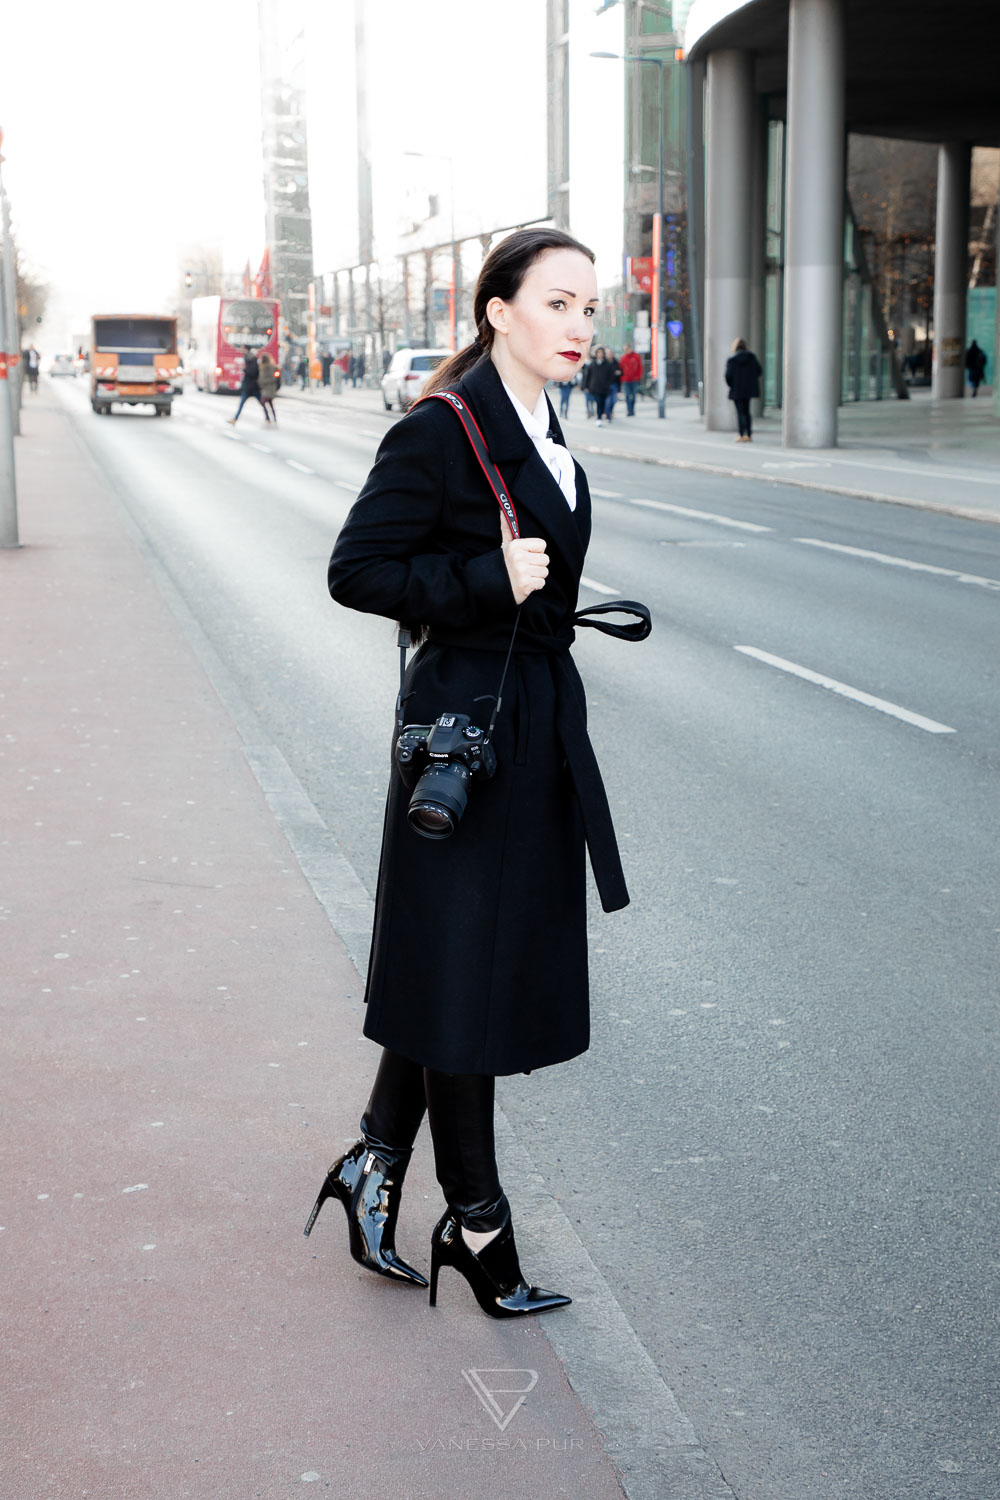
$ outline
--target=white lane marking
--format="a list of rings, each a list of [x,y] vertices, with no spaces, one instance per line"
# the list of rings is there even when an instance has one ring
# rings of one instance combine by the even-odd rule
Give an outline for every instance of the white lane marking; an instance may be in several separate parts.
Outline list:
[[[608,595],[618,595],[621,591],[582,576],[580,580],[581,584],[586,587],[601,594]]]
[[[772,531],[770,527],[738,520],[728,517],[675,505],[660,501],[637,498],[631,498],[626,503],[648,508],[652,508],[689,518],[708,521],[717,524],[755,533],[763,533]]]
[[[299,471],[310,475],[316,473],[313,469],[306,466],[293,459],[286,459],[285,462],[290,466]]]
[[[621,492],[610,491],[591,487],[590,492],[591,496],[595,496],[601,498],[622,498]]]
[[[348,482],[338,480],[334,482],[336,486],[347,490],[354,494],[358,494],[358,485]]]
[[[272,454],[273,450],[269,446],[253,442],[249,444],[254,450],[263,453]]]
[[[878,562],[883,564],[955,579],[959,582],[981,586],[988,589],[1000,590],[1000,580],[965,573],[877,552],[810,538],[795,538],[797,542]]]
[[[369,430],[361,429],[358,435],[369,438],[381,439],[384,435],[384,433],[377,432]]]
[[[754,647],[738,645],[734,649],[773,667],[789,673],[874,709],[892,716],[933,734],[951,734],[956,732],[953,728],[915,713],[888,701],[871,695],[782,658],[778,657]]]
[[[218,435],[231,440],[242,441],[237,433],[221,430]]]

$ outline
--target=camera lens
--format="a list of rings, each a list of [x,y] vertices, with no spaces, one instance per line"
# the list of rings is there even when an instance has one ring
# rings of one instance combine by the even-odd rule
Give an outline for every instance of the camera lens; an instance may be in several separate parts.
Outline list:
[[[419,779],[410,801],[407,820],[415,831],[425,837],[439,840],[450,836],[458,825],[467,804],[466,782],[469,773],[462,764],[431,765]]]

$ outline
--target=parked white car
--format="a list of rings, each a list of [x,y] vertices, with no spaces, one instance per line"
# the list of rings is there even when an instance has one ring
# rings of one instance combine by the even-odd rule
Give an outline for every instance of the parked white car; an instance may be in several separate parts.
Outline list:
[[[406,348],[397,351],[381,381],[381,389],[386,410],[391,410],[394,404],[404,413],[421,395],[424,387],[434,369],[450,356],[451,350]]]

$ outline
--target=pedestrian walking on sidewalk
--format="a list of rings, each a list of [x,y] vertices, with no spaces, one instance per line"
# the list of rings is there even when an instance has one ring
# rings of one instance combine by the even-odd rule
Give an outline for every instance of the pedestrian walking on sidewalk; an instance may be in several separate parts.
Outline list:
[[[976,398],[978,394],[978,388],[984,379],[987,362],[987,356],[974,338],[965,354],[965,364],[972,389],[972,397]]]
[[[612,423],[614,411],[618,396],[621,382],[621,364],[616,354],[612,350],[605,348],[605,356],[612,366],[611,380],[605,398],[603,415],[606,422]]]
[[[425,1109],[446,1210],[431,1236],[430,1301],[435,1304],[439,1268],[452,1267],[466,1278],[484,1311],[497,1318],[560,1308],[571,1299],[530,1285],[520,1270],[509,1204],[498,1177],[494,1141],[495,1078],[565,1062],[589,1047],[585,841],[605,911],[621,909],[628,901],[609,809],[586,729],[584,689],[569,651],[576,623],[605,624],[573,613],[592,520],[588,482],[568,451],[543,387],[583,361],[592,337],[597,285],[591,252],[559,229],[527,229],[501,240],[483,263],[474,298],[476,340],[440,366],[410,413],[391,427],[337,541],[329,566],[329,590],[341,605],[403,622],[422,641],[400,687],[399,722],[457,734],[453,759],[431,763],[418,751],[412,773],[398,761],[390,776],[363,1031],[383,1048],[356,1144],[330,1167],[305,1231],[329,1196],[346,1208],[351,1255],[370,1270],[414,1285],[428,1283],[394,1248],[401,1189]],[[483,735],[455,728],[488,724],[507,656],[511,655],[492,735],[496,772],[474,777],[461,758]],[[472,417],[503,480],[493,490],[467,418]],[[648,631],[648,610],[627,605],[644,623],[610,630],[638,640]],[[464,416],[434,392],[453,391]],[[497,505],[512,502],[513,526]]]
[[[557,383],[559,394],[559,403],[560,407],[559,414],[560,418],[568,417],[569,412],[570,397],[577,379],[573,377]]]
[[[757,358],[748,348],[744,339],[737,337],[732,346],[732,351],[725,368],[725,378],[729,391],[729,399],[735,403],[738,425],[737,442],[752,442],[752,423],[749,403],[760,395],[761,366]]]
[[[586,418],[590,419],[594,415],[597,408],[597,401],[590,387],[591,375],[596,358],[592,355],[585,360],[579,376],[579,383],[585,398],[585,410]]]
[[[609,359],[607,352],[602,346],[596,350],[594,362],[589,368],[588,389],[594,400],[597,418],[596,425],[603,425],[605,418],[605,409],[610,390],[614,382],[616,363],[613,359]]]
[[[279,387],[279,373],[276,363],[270,354],[264,351],[259,358],[259,393],[266,420],[276,425],[276,415],[274,405],[274,399]]]
[[[623,352],[620,366],[622,387],[625,396],[627,416],[634,417],[635,411],[636,392],[643,375],[642,357],[628,344]]]
[[[36,348],[32,343],[26,352],[24,359],[29,386],[31,392],[37,392],[40,367],[40,357]]]
[[[259,360],[252,349],[246,349],[244,357],[244,366],[239,403],[235,415],[227,421],[229,425],[235,425],[239,418],[246,403],[249,399],[254,398],[264,407],[261,395],[259,383]],[[265,418],[267,413],[265,408]]]

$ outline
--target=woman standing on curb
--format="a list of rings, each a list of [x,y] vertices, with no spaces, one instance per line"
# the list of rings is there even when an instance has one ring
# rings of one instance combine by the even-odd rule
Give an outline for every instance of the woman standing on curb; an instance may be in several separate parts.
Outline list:
[[[605,911],[620,909],[629,901],[603,786],[586,730],[584,689],[570,655],[576,622],[577,593],[590,529],[590,490],[568,451],[543,387],[581,365],[591,342],[597,291],[592,252],[559,230],[518,231],[494,247],[483,264],[474,299],[477,339],[436,371],[422,400],[386,434],[366,482],[340,533],[329,567],[329,589],[338,603],[399,621],[424,641],[407,671],[400,695],[407,724],[436,726],[439,716],[464,714],[476,725],[488,724],[507,654],[514,647],[493,734],[498,768],[489,779],[474,780],[452,837],[421,837],[409,820],[410,790],[393,769],[383,839],[364,1031],[384,1048],[356,1145],[330,1167],[305,1232],[328,1197],[338,1197],[347,1211],[351,1254],[371,1270],[409,1283],[428,1284],[394,1249],[400,1191],[423,1113],[428,1112],[438,1178],[448,1207],[432,1236],[430,1299],[434,1304],[439,1268],[448,1265],[464,1275],[484,1311],[499,1318],[563,1307],[570,1298],[529,1285],[520,1271],[509,1204],[499,1181],[494,1148],[494,1078],[568,1061],[589,1045],[585,868],[586,842]],[[475,420],[516,512],[514,529],[503,515],[457,412],[432,394],[448,389]],[[648,633],[648,611],[643,627],[599,626],[629,639]]]

